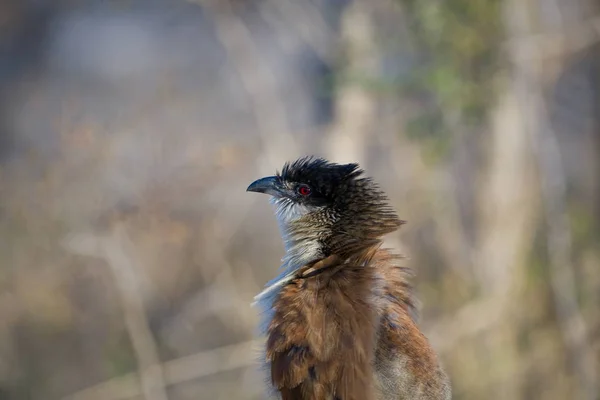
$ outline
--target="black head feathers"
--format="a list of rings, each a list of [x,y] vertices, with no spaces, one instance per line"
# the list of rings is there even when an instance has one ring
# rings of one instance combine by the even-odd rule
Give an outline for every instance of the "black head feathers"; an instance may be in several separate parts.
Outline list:
[[[350,181],[358,178],[363,173],[358,164],[338,164],[329,162],[325,159],[312,157],[304,157],[293,162],[289,162],[285,164],[282,171],[276,175],[283,181],[290,184],[305,184],[321,195],[330,199],[337,191],[341,186]]]

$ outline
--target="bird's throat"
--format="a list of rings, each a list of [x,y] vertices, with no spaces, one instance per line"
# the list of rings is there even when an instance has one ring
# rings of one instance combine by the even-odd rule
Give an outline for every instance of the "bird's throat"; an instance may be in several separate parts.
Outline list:
[[[323,250],[322,240],[323,236],[322,231],[314,228],[314,221],[305,220],[310,210],[303,206],[292,203],[284,199],[274,199],[272,201],[276,208],[276,214],[286,253],[282,259],[279,276],[267,283],[264,290],[255,297],[255,302],[258,302],[265,298],[275,294],[286,284],[292,280],[300,269],[325,257]]]
[[[295,203],[285,198],[273,199],[272,202],[276,208],[275,212],[286,253],[282,260],[282,269],[286,272],[292,272],[300,268],[308,263],[313,262],[323,257],[322,244],[322,230],[316,229],[314,221],[307,219],[316,211],[310,209],[306,206]]]

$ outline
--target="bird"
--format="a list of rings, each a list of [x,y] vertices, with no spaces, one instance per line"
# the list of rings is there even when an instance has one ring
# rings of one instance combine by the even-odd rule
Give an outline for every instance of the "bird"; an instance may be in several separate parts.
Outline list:
[[[405,222],[399,218],[381,189],[356,163],[338,164],[311,155],[284,164],[281,172],[255,180],[246,190],[269,195],[275,211],[285,249],[279,275],[266,284],[264,290],[254,298],[261,312],[260,332],[266,337],[261,362],[266,372],[268,389],[272,397],[284,400],[382,400],[386,399],[449,400],[452,396],[450,381],[437,355],[417,324],[416,302],[410,281],[413,272],[399,262],[402,257],[389,249],[382,248],[384,236],[399,229]]]

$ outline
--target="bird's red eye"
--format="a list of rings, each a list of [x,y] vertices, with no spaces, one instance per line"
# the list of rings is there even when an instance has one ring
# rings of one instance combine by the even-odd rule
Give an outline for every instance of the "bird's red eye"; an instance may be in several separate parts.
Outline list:
[[[311,194],[311,188],[305,185],[300,185],[298,189],[298,193],[303,196],[307,196]]]

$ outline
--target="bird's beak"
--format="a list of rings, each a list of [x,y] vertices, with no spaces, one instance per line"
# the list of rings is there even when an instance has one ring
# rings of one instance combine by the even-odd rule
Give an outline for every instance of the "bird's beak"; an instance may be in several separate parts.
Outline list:
[[[278,197],[282,195],[281,191],[279,179],[277,176],[270,176],[259,179],[255,181],[249,185],[246,191],[253,192],[263,193]]]

